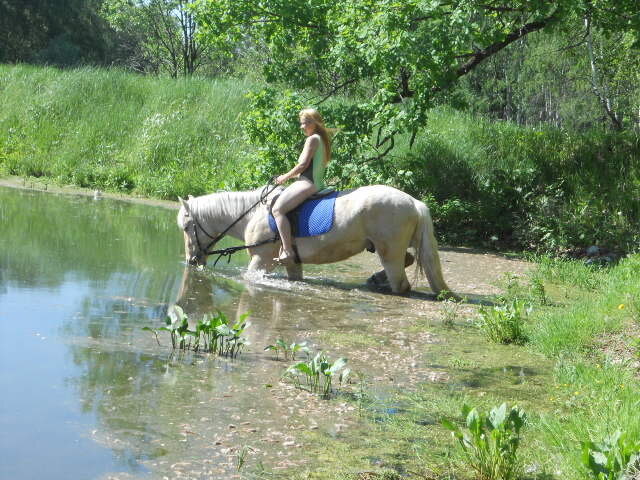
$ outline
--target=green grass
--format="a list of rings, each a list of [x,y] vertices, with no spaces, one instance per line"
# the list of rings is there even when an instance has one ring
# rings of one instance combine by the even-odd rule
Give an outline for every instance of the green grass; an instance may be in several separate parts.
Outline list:
[[[0,113],[0,173],[27,176],[50,177],[61,183],[115,191],[122,191],[159,198],[175,198],[177,194],[201,194],[212,190],[237,187],[242,178],[238,173],[248,157],[248,145],[243,140],[240,118],[246,103],[244,95],[252,85],[240,79],[213,80],[185,79],[178,80],[134,75],[122,71],[87,68],[62,71],[56,69],[0,65],[0,97],[4,106]]]
[[[545,413],[534,426],[540,436],[541,458],[548,458],[561,478],[586,478],[587,471],[581,462],[580,442],[591,440],[599,442],[619,429],[636,441],[640,440],[640,383],[637,371],[630,367],[623,356],[612,356],[600,346],[611,336],[640,325],[633,303],[640,293],[640,255],[636,254],[625,259],[610,269],[598,270],[576,262],[543,261],[540,270],[548,282],[559,285],[557,301],[566,304],[553,307],[539,308],[538,313],[533,315],[531,326],[531,347],[554,359],[556,363],[555,373],[556,387],[549,393],[557,407],[553,411]],[[623,344],[632,345],[633,338],[623,334]]]
[[[542,274],[555,289],[558,303],[565,303],[564,307],[541,307],[535,316],[530,333],[531,344],[539,351],[550,357],[575,356],[589,352],[599,336],[618,332],[626,322],[632,321],[630,309],[618,308],[639,292],[640,284],[636,273],[640,267],[640,255],[636,254],[625,259],[619,265],[608,270],[590,267],[576,261],[571,262],[547,261],[539,268]]]

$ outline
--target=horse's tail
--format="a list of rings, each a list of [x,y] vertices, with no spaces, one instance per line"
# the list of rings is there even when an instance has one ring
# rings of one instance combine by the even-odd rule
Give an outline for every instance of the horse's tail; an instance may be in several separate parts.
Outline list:
[[[416,272],[426,276],[431,288],[436,295],[449,293],[448,296],[455,296],[447,285],[443,277],[436,239],[435,238],[433,224],[428,207],[422,202],[414,199],[415,206],[419,216],[419,219],[411,244],[416,249]]]

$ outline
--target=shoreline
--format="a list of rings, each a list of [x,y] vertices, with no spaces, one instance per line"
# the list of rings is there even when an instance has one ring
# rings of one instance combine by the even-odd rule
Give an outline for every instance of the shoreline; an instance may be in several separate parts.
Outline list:
[[[0,177],[0,187],[14,188],[16,189],[37,191],[57,194],[86,196],[95,197],[97,190],[69,185],[61,185],[54,182],[49,179],[30,177],[26,178],[17,176],[6,175]],[[179,208],[179,202],[142,197],[122,193],[106,192],[98,190],[100,198],[112,199],[117,200],[176,210]]]

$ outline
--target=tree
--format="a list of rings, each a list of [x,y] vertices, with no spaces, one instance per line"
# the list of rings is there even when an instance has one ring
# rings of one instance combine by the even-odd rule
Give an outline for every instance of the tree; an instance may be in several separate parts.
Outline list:
[[[636,0],[444,0],[266,0],[251,2],[232,0],[198,0],[195,4],[204,42],[231,53],[243,42],[250,41],[265,47],[269,54],[262,66],[268,82],[289,85],[298,90],[320,92],[320,96],[304,95],[299,102],[320,105],[330,119],[341,126],[349,143],[345,149],[365,161],[382,158],[391,151],[399,134],[408,134],[412,145],[418,132],[426,124],[429,108],[449,93],[457,80],[472,71],[484,61],[530,33],[551,28],[570,18],[587,18],[604,33],[627,31],[633,34],[636,48],[640,35],[640,17]],[[259,106],[272,110],[265,117],[280,118],[283,108],[290,109],[292,96],[287,94],[282,102],[264,100],[271,90],[259,97]],[[330,103],[333,96],[360,93],[346,113],[343,105]],[[276,156],[294,152],[278,147],[280,154],[266,143],[264,156],[274,161]],[[271,142],[276,132],[261,136]],[[274,129],[264,121],[261,128]]]
[[[103,0],[0,0],[0,62],[34,62],[65,66],[83,63],[107,64],[111,61],[110,44],[112,33],[97,13]]]
[[[190,10],[191,0],[106,0],[102,10],[104,16],[115,29],[121,33],[121,39],[124,43],[123,50],[128,52],[127,58],[121,60],[135,70],[155,73],[166,72],[176,78],[179,74],[191,75],[200,67],[203,57],[203,49],[196,39],[197,26],[193,15]]]

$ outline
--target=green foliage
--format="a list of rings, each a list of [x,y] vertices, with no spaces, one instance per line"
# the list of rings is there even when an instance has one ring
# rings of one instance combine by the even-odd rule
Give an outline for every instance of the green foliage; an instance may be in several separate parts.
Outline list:
[[[455,113],[446,109],[437,109],[430,112],[431,121],[425,135],[419,138],[413,151],[395,161],[397,170],[415,172],[410,178],[397,173],[389,179],[391,183],[421,199],[430,207],[437,232],[442,232],[445,242],[460,243],[481,241],[487,246],[510,244],[540,251],[558,253],[572,248],[602,245],[614,250],[631,251],[637,248],[639,237],[637,232],[640,225],[640,197],[638,189],[640,177],[640,145],[634,135],[606,132],[599,130],[579,133],[550,128],[525,128],[506,122],[489,122],[467,114]]]
[[[345,367],[347,363],[347,359],[339,358],[333,362],[322,352],[318,352],[314,357],[305,362],[299,362],[287,368],[282,378],[292,380],[297,387],[301,388],[300,378],[302,377],[308,390],[313,393],[320,393],[323,398],[330,398],[333,379],[337,378],[340,384],[346,383],[350,370]]]
[[[299,343],[294,342],[290,344],[286,343],[282,338],[276,340],[274,344],[269,345],[264,348],[265,351],[275,351],[277,359],[281,350],[283,354],[284,360],[295,360],[296,353],[300,351],[304,352],[308,355],[310,351],[306,341]]]
[[[265,79],[271,84],[295,89],[305,97],[303,104],[317,106],[334,118],[334,105],[326,99],[349,95],[353,103],[344,122],[334,122],[352,136],[341,139],[357,167],[351,168],[352,173],[369,168],[369,163],[393,151],[398,136],[408,135],[414,138],[427,124],[430,108],[445,99],[452,85],[487,58],[528,33],[548,28],[561,22],[589,15],[594,26],[606,33],[624,32],[636,39],[639,21],[634,13],[633,0],[594,2],[587,0],[563,0],[556,2],[521,2],[517,5],[493,6],[481,0],[458,2],[438,2],[382,0],[362,1],[343,0],[310,2],[306,0],[249,2],[199,0],[196,4],[196,17],[201,27],[202,41],[231,55],[242,45],[250,44],[263,46],[265,59],[261,65]],[[271,104],[259,106],[261,116],[278,120],[287,109],[287,96],[282,107]],[[296,139],[284,135],[286,146],[294,146]],[[267,142],[262,147],[271,148]]]
[[[275,174],[288,170],[297,158],[302,148],[304,138],[300,133],[298,115],[301,109],[309,106],[308,101],[302,94],[288,90],[282,91],[275,88],[266,88],[248,95],[250,102],[249,110],[244,119],[243,124],[250,142],[259,146],[257,153],[257,161],[253,162],[247,175],[265,182]],[[344,188],[366,184],[383,182],[382,177],[376,178],[376,168],[363,165],[356,161],[355,154],[367,148],[367,142],[360,137],[362,131],[371,115],[370,110],[355,105],[347,99],[325,104],[322,114],[328,127],[336,131],[332,144],[332,161],[329,165],[326,175],[336,184]]]
[[[225,61],[221,61],[213,51],[209,51],[200,44],[196,37],[198,26],[194,21],[190,8],[193,0],[103,0],[100,10],[102,16],[123,41],[117,64],[135,71],[169,75],[175,77],[205,71],[210,74],[215,74],[225,70]]]
[[[598,443],[592,441],[586,442],[582,442],[582,457],[583,463],[588,469],[591,474],[591,478],[595,480],[625,480],[631,474],[640,472],[640,440],[636,440],[629,438],[619,430],[618,430],[602,442]]]
[[[101,0],[57,0],[18,2],[10,0],[0,0],[0,63],[33,62],[49,65],[66,66],[90,63],[107,66],[114,59],[112,47],[116,37],[99,14]]]
[[[441,420],[442,425],[449,430],[462,448],[468,462],[481,480],[510,480],[517,477],[520,469],[517,456],[517,452],[520,442],[520,431],[525,424],[526,418],[524,411],[516,406],[507,411],[507,407],[504,402],[501,406],[493,408],[488,415],[481,413],[465,404],[462,409],[462,414],[465,419],[466,430],[462,429],[445,418]]]
[[[532,127],[546,124],[570,130],[578,130],[600,125],[619,128],[606,113],[601,101],[594,92],[594,67],[597,74],[597,86],[601,93],[606,92],[609,105],[620,121],[622,128],[631,130],[637,114],[638,78],[640,74],[640,59],[637,48],[633,47],[634,33],[625,31],[603,33],[599,28],[590,28],[592,45],[595,52],[593,65],[585,42],[578,43],[574,42],[577,32],[585,30],[584,16],[569,16],[552,30],[529,35],[508,48],[489,58],[470,74],[461,79],[453,97],[467,109],[497,119],[508,120]]]
[[[516,298],[503,305],[488,308],[483,306],[479,310],[480,318],[478,325],[490,340],[498,343],[524,345],[528,339],[526,332],[526,319],[531,311],[531,306],[524,301]]]
[[[216,353],[221,356],[235,358],[249,342],[241,335],[250,324],[246,319],[249,313],[241,315],[238,321],[232,324],[223,312],[218,311],[216,315],[204,318],[196,323],[195,330],[189,330],[188,317],[179,305],[174,305],[169,315],[165,321],[166,325],[156,330],[150,327],[143,327],[143,330],[153,332],[159,346],[158,331],[165,331],[169,332],[173,349],[186,350],[191,349],[196,352],[201,350],[208,353]]]

